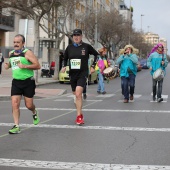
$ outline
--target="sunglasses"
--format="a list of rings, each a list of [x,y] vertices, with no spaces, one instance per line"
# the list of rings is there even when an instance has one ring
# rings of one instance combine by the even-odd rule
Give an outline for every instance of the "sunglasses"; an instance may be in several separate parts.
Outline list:
[[[73,36],[80,36],[80,34],[73,34]]]

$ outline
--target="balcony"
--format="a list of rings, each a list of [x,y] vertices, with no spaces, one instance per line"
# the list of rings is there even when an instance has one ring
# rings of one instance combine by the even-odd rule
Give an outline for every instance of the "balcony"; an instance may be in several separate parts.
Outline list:
[[[8,16],[0,14],[0,30],[7,31],[14,31],[14,16]]]

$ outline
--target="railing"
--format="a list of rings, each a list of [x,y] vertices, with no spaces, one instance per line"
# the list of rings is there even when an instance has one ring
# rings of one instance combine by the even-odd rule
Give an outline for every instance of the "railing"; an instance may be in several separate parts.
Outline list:
[[[10,27],[10,31],[12,27],[13,30],[14,28],[14,16],[7,16],[0,14],[0,29],[2,29],[1,26],[2,24],[3,28],[3,29],[8,30],[9,28],[10,26],[11,28]]]

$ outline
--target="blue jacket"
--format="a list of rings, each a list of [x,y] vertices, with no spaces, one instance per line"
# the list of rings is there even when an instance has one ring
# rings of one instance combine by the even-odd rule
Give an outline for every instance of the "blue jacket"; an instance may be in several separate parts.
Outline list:
[[[116,63],[120,65],[121,65],[120,68],[120,77],[129,77],[130,72],[134,74],[135,75],[137,74],[137,70],[138,58],[136,54],[131,54],[127,55],[122,55],[117,59]]]
[[[151,54],[147,60],[147,66],[150,68],[152,68],[151,72],[150,72],[152,76],[153,74],[157,69],[162,68],[160,69],[164,70],[164,74],[165,72],[165,67],[167,67],[168,63],[168,61],[165,54],[160,54],[157,52],[155,52]],[[163,59],[164,63],[165,61],[164,65],[161,64]]]

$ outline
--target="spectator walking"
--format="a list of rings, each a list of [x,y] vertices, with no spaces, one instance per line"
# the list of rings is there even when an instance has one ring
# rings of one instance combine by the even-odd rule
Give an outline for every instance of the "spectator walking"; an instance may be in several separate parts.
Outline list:
[[[98,82],[97,93],[100,94],[100,93],[102,94],[106,94],[105,87],[104,78],[103,73],[104,69],[108,67],[108,64],[110,67],[110,63],[109,65],[108,62],[106,58],[106,54],[107,52],[106,48],[102,47],[104,48],[99,49],[98,51],[100,55],[99,55],[97,63],[95,69],[97,71],[98,77]]]
[[[2,69],[2,65],[4,61],[4,58],[2,53],[0,49],[0,75],[1,77]]]
[[[132,100],[134,99],[135,81],[136,76],[137,72],[137,70],[138,58],[136,54],[134,54],[134,47],[131,45],[126,45],[124,48],[124,54],[120,55],[118,59],[117,60],[117,64],[121,65],[120,66],[120,74],[121,80],[122,92],[124,96],[124,103],[128,103],[129,101],[129,93],[130,95],[130,100]]]
[[[164,75],[165,77],[166,72],[165,68],[166,68],[168,64],[168,60],[167,59],[166,54],[164,54],[164,48],[163,44],[159,43],[154,47],[153,48],[150,53],[147,60],[147,65],[150,70],[150,73],[152,77],[152,85],[153,97],[153,101],[155,101],[156,100],[156,96],[157,94],[157,102],[162,102],[163,100],[162,95],[163,79]],[[154,73],[159,69],[161,69],[162,74],[163,72],[163,77],[160,79],[156,79],[152,76],[154,76]],[[158,90],[157,87],[157,83],[158,85]],[[160,76],[162,75],[157,75]]]

